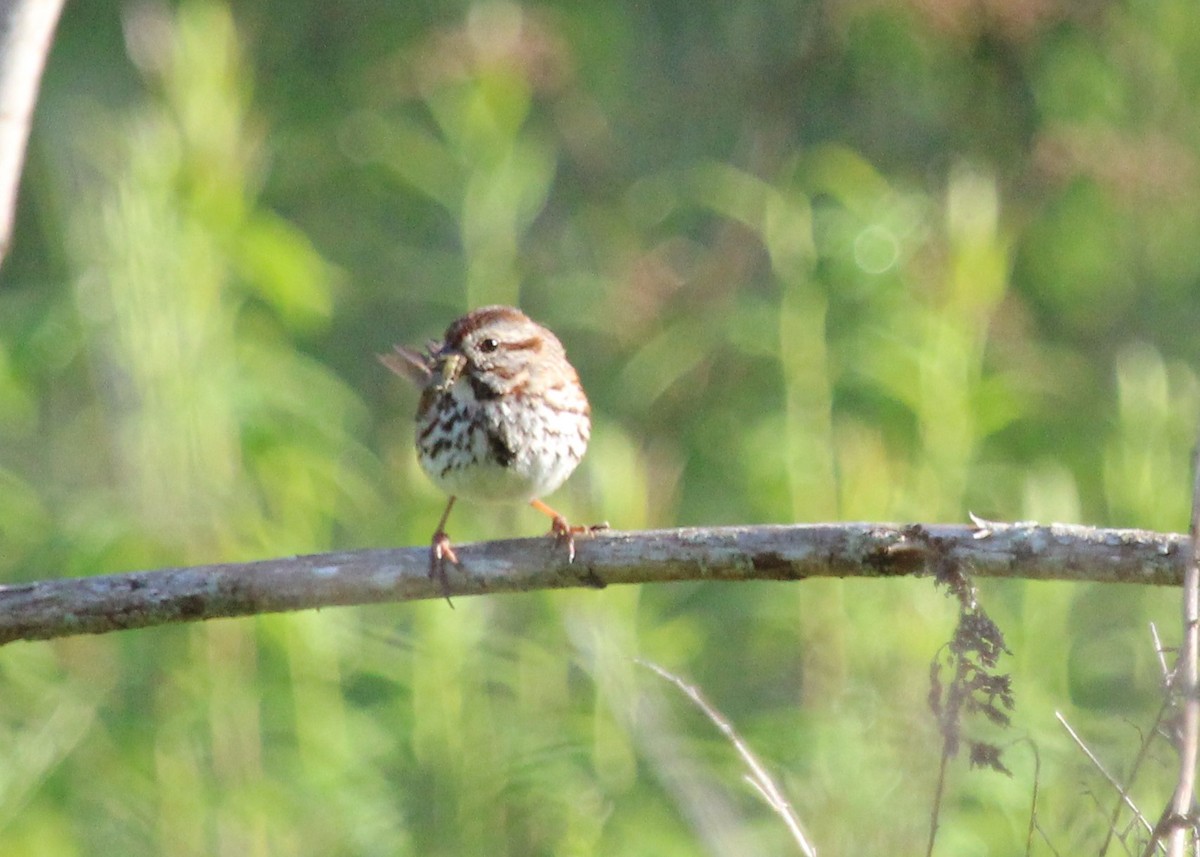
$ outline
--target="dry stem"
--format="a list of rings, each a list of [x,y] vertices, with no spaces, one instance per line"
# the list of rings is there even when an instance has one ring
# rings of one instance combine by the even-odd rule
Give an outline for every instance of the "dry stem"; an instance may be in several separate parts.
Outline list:
[[[1182,715],[1180,720],[1178,742],[1180,761],[1180,774],[1172,802],[1169,826],[1168,853],[1172,857],[1184,857],[1189,835],[1194,826],[1192,810],[1194,800],[1198,746],[1200,742],[1200,697],[1198,693],[1198,661],[1200,657],[1200,553],[1197,536],[1200,531],[1200,443],[1193,455],[1193,500],[1191,526],[1192,548],[1184,579],[1183,606],[1183,637],[1171,689],[1181,701]]]
[[[673,684],[699,708],[733,745],[751,772],[746,778],[773,811],[781,817],[802,853],[808,857],[816,857],[816,852],[791,804],[757,757],[724,716],[711,705],[697,687],[688,683],[681,678],[652,662],[638,659],[638,663],[648,668]]]

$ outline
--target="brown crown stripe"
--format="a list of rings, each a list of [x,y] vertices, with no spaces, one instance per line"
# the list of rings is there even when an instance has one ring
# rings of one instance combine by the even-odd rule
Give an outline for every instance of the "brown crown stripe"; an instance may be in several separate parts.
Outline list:
[[[488,324],[503,320],[515,322],[530,321],[527,317],[517,309],[506,306],[491,306],[478,309],[455,321],[446,332],[446,340],[448,344],[457,345],[469,334]]]

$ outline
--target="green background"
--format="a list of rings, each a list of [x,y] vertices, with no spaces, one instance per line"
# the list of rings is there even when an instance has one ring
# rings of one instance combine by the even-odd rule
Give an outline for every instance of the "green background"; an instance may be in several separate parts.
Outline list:
[[[445,501],[420,473],[410,444],[416,395],[374,360],[395,341],[419,345],[472,305],[518,303],[562,338],[594,405],[593,447],[554,503],[576,522],[609,521],[616,528],[856,520],[966,522],[968,511],[990,518],[1186,530],[1200,350],[1200,14],[1193,0],[1078,4],[1066,0],[752,3],[458,4],[265,0],[114,3],[68,2],[46,73],[20,203],[15,246],[0,275],[0,574],[7,582],[367,547],[426,544]],[[923,854],[941,744],[927,704],[929,662],[955,626],[955,605],[926,580],[628,587],[311,612],[8,646],[0,654],[0,850],[6,855],[730,855],[795,853],[783,825],[745,782],[735,751],[677,691],[632,661],[642,656],[695,681],[775,773],[823,854]],[[1117,798],[1054,720],[1061,711],[1123,780],[1161,705],[1161,673],[1149,627],[1178,640],[1177,590],[988,581],[980,598],[1006,634],[1018,709],[1006,733],[971,720],[968,733],[1004,743],[1013,777],[951,765],[937,853],[962,855],[1022,853],[1039,754],[1037,854],[1098,852]],[[449,528],[458,541],[538,534],[546,523],[532,510],[459,506]],[[1177,761],[1161,740],[1144,760],[1132,794],[1152,822],[1171,793]]]

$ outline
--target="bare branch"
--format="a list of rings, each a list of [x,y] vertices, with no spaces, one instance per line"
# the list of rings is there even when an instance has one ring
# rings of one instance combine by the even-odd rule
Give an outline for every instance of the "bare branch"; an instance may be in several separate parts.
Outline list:
[[[1184,579],[1183,604],[1183,637],[1171,688],[1181,701],[1182,715],[1180,719],[1178,745],[1180,760],[1180,774],[1172,802],[1168,853],[1174,857],[1182,857],[1187,848],[1188,838],[1194,823],[1191,818],[1195,792],[1197,756],[1200,748],[1200,697],[1198,693],[1198,661],[1200,657],[1200,552],[1198,535],[1200,531],[1200,442],[1193,455],[1193,501],[1191,525],[1192,548]]]
[[[14,224],[16,200],[32,116],[45,60],[50,48],[53,34],[62,6],[62,0],[0,0],[0,264],[6,256]]]
[[[1131,530],[1104,530],[1066,525],[1002,524],[977,521],[975,526],[862,524],[735,527],[627,532],[605,531],[579,540],[576,560],[569,564],[553,539],[538,538],[455,545],[464,570],[450,570],[449,591],[456,596],[631,583],[656,583],[685,580],[801,580],[811,577],[896,577],[925,573],[932,547],[978,577],[1180,585],[1189,550],[1186,536]],[[428,547],[349,552],[39,582],[0,587],[0,642],[51,638],[216,618],[344,605],[442,598],[441,586],[428,578]]]

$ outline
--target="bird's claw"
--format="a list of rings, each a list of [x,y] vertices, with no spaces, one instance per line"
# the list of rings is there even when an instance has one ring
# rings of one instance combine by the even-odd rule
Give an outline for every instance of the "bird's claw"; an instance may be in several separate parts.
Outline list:
[[[597,532],[609,529],[609,524],[605,522],[596,525],[584,526],[572,525],[561,515],[555,515],[552,519],[551,534],[560,542],[565,542],[568,554],[568,564],[573,563],[575,556],[575,535],[591,535]]]
[[[444,531],[439,529],[433,536],[430,552],[430,564],[429,575],[431,579],[440,583],[443,595],[453,609],[453,604],[450,597],[450,586],[445,567],[447,560],[461,569],[461,564],[451,545],[448,534]]]

